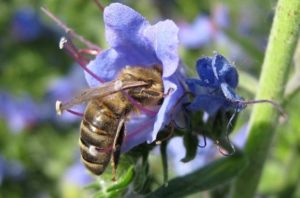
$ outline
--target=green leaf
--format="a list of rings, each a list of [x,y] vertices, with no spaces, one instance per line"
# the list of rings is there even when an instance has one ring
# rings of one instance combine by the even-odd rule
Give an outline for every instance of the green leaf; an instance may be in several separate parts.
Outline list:
[[[98,181],[96,182],[91,183],[84,187],[85,190],[100,190],[101,188],[101,186],[100,186]]]
[[[127,172],[120,177],[113,185],[107,188],[107,192],[119,190],[127,187],[132,181],[134,177],[134,166],[130,166]]]
[[[180,160],[183,162],[186,162],[190,161],[194,159],[197,153],[198,146],[199,142],[197,136],[197,135],[187,132],[188,133],[185,133],[183,138],[184,142],[184,145],[186,149],[186,154],[184,158]]]
[[[159,197],[170,198],[183,197],[201,191],[208,190],[217,186],[228,182],[232,179],[239,174],[239,173],[247,164],[247,159],[242,154],[236,153],[235,155],[228,157],[223,158],[216,161],[192,173],[182,177],[178,177],[170,180],[167,187],[162,186],[145,197],[150,198],[154,198]]]

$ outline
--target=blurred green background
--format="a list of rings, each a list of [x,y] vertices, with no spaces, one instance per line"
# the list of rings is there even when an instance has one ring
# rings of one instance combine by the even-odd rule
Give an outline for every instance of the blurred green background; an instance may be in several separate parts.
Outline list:
[[[70,116],[66,116],[62,118],[56,117],[54,105],[56,99],[68,99],[80,89],[86,86],[79,68],[68,55],[58,48],[58,42],[64,32],[40,10],[41,5],[46,7],[75,31],[103,48],[107,47],[104,36],[104,30],[102,14],[93,1],[75,0],[70,1],[2,0],[0,4],[0,144],[0,197],[84,197],[92,195],[89,189],[83,189],[89,183],[95,181],[80,164],[78,143],[80,119]],[[201,40],[193,46],[183,42],[180,47],[180,53],[183,61],[187,66],[186,71],[191,76],[195,76],[194,64],[197,59],[205,55],[211,56],[214,51],[218,51],[234,62],[240,74],[239,94],[248,99],[254,98],[259,75],[276,2],[272,0],[246,0],[242,1],[234,0],[164,0],[125,0],[120,2],[130,6],[139,12],[153,23],[163,19],[169,18],[175,21],[180,28],[189,28]],[[300,132],[299,95],[297,91],[287,96],[284,106],[289,114],[288,121],[279,126],[276,139],[273,144],[259,187],[259,195],[267,197],[285,197],[291,195],[300,197]],[[151,158],[150,172],[153,177],[161,178],[162,170],[159,157],[155,156]],[[248,122],[250,107],[241,113],[235,128],[236,133]],[[291,79],[299,74],[300,62],[300,49],[294,60],[294,68],[290,75]],[[206,23],[201,23],[200,27],[194,24],[198,16],[205,18]],[[288,90],[293,90],[293,85],[299,83],[297,79],[290,82]],[[207,192],[195,194],[195,197],[207,197]],[[202,149],[204,153],[214,149],[213,146]],[[176,176],[176,168],[171,167],[172,177]],[[102,0],[104,6],[114,1]],[[205,31],[212,31],[213,34],[206,35]],[[181,38],[185,39],[184,33]]]

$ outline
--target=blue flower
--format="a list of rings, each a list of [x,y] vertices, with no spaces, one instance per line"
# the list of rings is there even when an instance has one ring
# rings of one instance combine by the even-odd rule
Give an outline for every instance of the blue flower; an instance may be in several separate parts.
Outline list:
[[[220,110],[224,110],[233,109],[238,112],[245,108],[245,104],[241,102],[242,98],[235,92],[235,88],[237,87],[238,83],[238,74],[236,68],[231,64],[220,54],[216,53],[213,57],[205,57],[198,60],[196,66],[197,72],[200,78],[201,79],[191,79],[185,80],[190,90],[195,96],[194,100],[192,102],[187,108],[192,111],[197,111],[202,110],[206,112],[210,115],[214,114]]]
[[[228,8],[221,4],[216,5],[214,8],[211,16],[205,15],[198,15],[192,24],[180,24],[180,29],[179,36],[180,40],[184,47],[195,49],[202,47],[210,42],[215,41],[223,40],[224,34],[222,29],[228,27],[229,23]]]
[[[162,76],[164,88],[166,95],[163,102],[156,115],[149,115],[143,113],[136,115],[131,115],[130,119],[126,124],[126,137],[122,147],[123,151],[127,151],[131,148],[146,141],[149,143],[155,140],[158,132],[161,129],[170,122],[171,116],[170,114],[177,100],[184,92],[181,82],[183,78],[179,70],[179,58],[177,50],[178,44],[178,29],[174,22],[170,20],[162,21],[152,25],[142,16],[132,9],[124,5],[117,3],[113,3],[106,7],[104,11],[104,19],[106,34],[106,38],[110,48],[97,55],[96,59],[90,62],[87,67],[103,80],[108,81],[115,79],[118,73],[127,66],[135,66],[150,67],[155,64],[161,65],[163,72]],[[86,73],[86,78],[89,86],[93,87],[101,85],[98,80]],[[167,94],[170,89],[174,90]]]
[[[6,122],[8,126],[11,130],[13,132],[19,132],[25,129],[32,127],[40,121],[39,106],[39,105],[32,100],[29,96],[24,96],[17,99],[13,97],[9,94],[1,91],[0,96],[0,117],[7,121]]]
[[[84,187],[92,182],[93,182],[93,178],[89,174],[83,164],[78,160],[77,162],[67,169],[63,177],[63,179],[66,183],[75,185],[79,187]]]
[[[196,49],[203,46],[207,44],[212,40],[214,32],[214,29],[212,23],[210,19],[207,15],[199,15],[191,25],[187,24],[181,24],[180,27],[180,35],[179,33],[180,40],[183,45],[188,48]]]
[[[40,20],[39,16],[35,13],[33,9],[29,8],[23,8],[16,11],[12,19],[11,26],[12,30],[12,34],[17,40],[24,41],[32,41],[42,36],[46,29],[45,27]]]

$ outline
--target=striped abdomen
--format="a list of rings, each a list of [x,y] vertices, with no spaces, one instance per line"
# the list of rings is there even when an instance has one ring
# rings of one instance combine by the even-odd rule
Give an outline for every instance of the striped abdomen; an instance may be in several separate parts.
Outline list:
[[[80,147],[82,159],[83,162],[88,169],[95,174],[99,175],[102,174],[105,169],[110,161],[112,153],[113,144],[116,134],[117,129],[122,115],[130,109],[130,105],[127,100],[121,93],[117,93],[112,95],[101,100],[92,100],[88,103],[83,119],[81,123],[80,132]]]

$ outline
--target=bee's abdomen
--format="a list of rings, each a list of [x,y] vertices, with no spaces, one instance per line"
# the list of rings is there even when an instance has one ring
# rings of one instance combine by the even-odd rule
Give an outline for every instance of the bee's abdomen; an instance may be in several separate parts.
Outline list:
[[[88,169],[95,174],[100,175],[104,171],[110,160],[112,151],[112,145],[114,141],[115,135],[119,121],[118,115],[113,112],[105,105],[101,102],[97,101],[91,101],[88,105],[81,124],[80,130],[81,134],[79,144],[80,142],[80,147],[82,159],[83,162]]]

